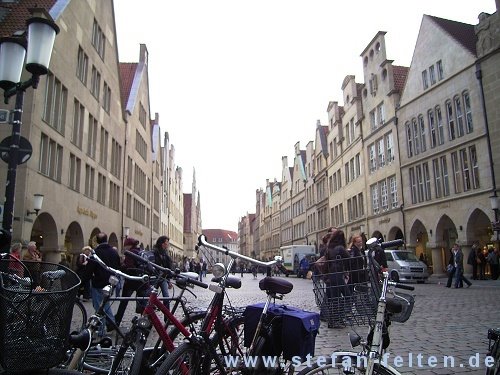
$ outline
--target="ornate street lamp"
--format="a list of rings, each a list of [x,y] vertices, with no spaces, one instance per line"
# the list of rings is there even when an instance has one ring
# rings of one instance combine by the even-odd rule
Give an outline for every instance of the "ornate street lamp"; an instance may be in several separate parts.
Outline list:
[[[7,105],[10,97],[16,95],[16,100],[12,124],[12,134],[8,154],[8,169],[6,183],[5,198],[2,227],[5,231],[12,232],[17,165],[27,160],[25,157],[19,160],[20,152],[19,148],[21,137],[22,114],[25,90],[31,87],[36,89],[38,85],[40,76],[48,73],[48,67],[56,35],[60,29],[45,9],[39,8],[28,9],[33,16],[27,20],[28,32],[28,40],[25,39],[24,32],[16,33],[11,37],[0,38],[0,86],[4,91],[4,100]],[[26,70],[33,75],[29,80],[21,82],[21,76],[23,64],[26,56]]]

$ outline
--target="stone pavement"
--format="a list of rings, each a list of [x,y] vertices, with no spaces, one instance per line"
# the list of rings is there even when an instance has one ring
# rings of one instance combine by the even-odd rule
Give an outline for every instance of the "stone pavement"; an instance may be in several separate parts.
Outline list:
[[[404,374],[453,374],[458,373],[485,374],[484,361],[488,346],[487,333],[488,328],[500,326],[500,280],[473,281],[472,287],[463,289],[445,288],[446,279],[432,279],[425,284],[414,284],[415,288],[413,292],[403,291],[415,295],[415,303],[412,315],[406,323],[393,323],[390,330],[391,343],[387,362]],[[367,336],[367,327],[348,327],[340,329],[327,328],[326,323],[322,322],[316,341],[315,356],[329,356],[336,351],[351,351],[348,334],[354,329],[363,337]],[[315,303],[312,281],[289,276],[288,280],[294,284],[294,289],[280,302],[311,311],[319,311]],[[264,276],[260,275],[255,280],[251,274],[244,274],[241,290],[228,290],[230,302],[237,307],[265,301],[265,295],[258,287],[258,282]],[[200,308],[207,307],[213,295],[210,291],[196,288],[197,298],[187,295],[191,305]],[[135,309],[135,302],[130,302],[123,321],[130,321]],[[408,360],[412,354],[413,359],[411,368]],[[445,367],[445,355],[447,359],[448,367]],[[112,308],[116,312],[117,302]],[[86,303],[90,313],[90,303]],[[400,365],[394,359],[401,361]]]

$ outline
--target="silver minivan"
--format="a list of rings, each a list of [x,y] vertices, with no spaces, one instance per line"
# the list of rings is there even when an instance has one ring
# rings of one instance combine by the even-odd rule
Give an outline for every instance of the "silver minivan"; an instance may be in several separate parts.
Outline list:
[[[415,281],[418,283],[424,283],[429,276],[428,269],[426,265],[417,258],[413,252],[405,250],[396,250],[386,249],[385,252],[388,266],[388,270],[391,280],[396,282],[401,281]]]

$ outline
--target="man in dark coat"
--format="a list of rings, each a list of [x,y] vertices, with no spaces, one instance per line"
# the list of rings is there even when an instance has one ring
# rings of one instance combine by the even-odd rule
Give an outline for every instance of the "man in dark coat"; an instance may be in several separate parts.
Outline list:
[[[90,279],[92,284],[91,291],[93,306],[96,311],[98,309],[103,299],[103,294],[102,289],[109,284],[109,279],[112,274],[99,265],[97,262],[91,259],[85,268],[83,279],[86,280]],[[120,269],[120,258],[117,252],[108,242],[107,234],[100,232],[96,237],[97,246],[94,251],[97,256],[108,266],[115,269]],[[107,316],[107,321],[115,321],[110,305],[106,304],[104,310]],[[110,326],[107,328],[113,330]],[[104,323],[101,327],[105,327]],[[104,333],[101,330],[101,335]]]

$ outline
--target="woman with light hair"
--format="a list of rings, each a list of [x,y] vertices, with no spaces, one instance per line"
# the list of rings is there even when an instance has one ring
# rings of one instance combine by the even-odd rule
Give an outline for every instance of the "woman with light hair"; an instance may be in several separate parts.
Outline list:
[[[82,284],[80,285],[79,296],[82,295],[83,300],[86,301],[90,300],[91,296],[90,280],[83,281],[82,277],[86,266],[88,262],[88,257],[90,256],[92,249],[90,246],[84,246],[81,253],[78,257],[76,267],[77,267],[76,271],[78,275],[82,280]]]

